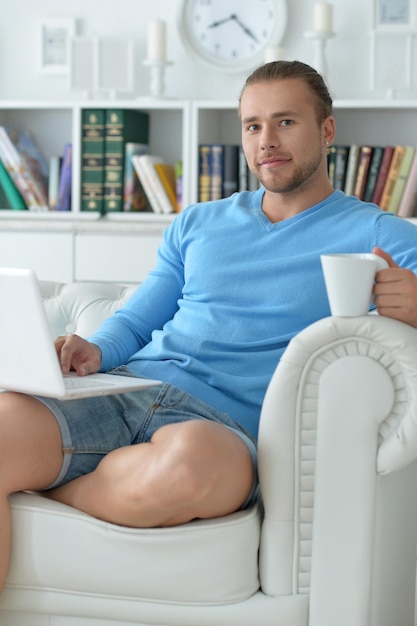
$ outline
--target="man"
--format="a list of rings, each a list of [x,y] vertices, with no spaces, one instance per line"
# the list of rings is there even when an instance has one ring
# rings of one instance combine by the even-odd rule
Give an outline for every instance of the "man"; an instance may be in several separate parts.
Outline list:
[[[239,112],[242,122],[242,141],[249,166],[264,186],[258,191],[239,193],[225,200],[192,206],[179,215],[165,232],[156,267],[126,305],[110,319],[87,341],[75,336],[57,338],[56,346],[64,372],[74,368],[81,375],[126,365],[131,373],[164,381],[163,385],[139,392],[110,397],[64,402],[10,393],[0,394],[0,569],[0,586],[6,578],[11,533],[7,495],[18,490],[47,490],[49,496],[113,523],[137,527],[173,525],[193,519],[223,515],[249,505],[256,496],[256,438],[261,404],[270,377],[290,338],[307,325],[330,314],[320,264],[320,253],[376,250],[391,266],[378,274],[374,297],[379,312],[417,327],[417,229],[412,225],[332,189],[327,176],[327,150],[336,135],[331,100],[323,80],[312,68],[300,62],[278,62],[265,65],[249,77],[240,97]]]

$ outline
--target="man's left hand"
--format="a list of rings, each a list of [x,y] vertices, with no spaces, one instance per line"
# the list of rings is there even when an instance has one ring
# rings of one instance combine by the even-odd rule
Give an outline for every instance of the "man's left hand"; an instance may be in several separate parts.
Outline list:
[[[386,260],[389,267],[378,272],[376,276],[376,281],[373,290],[373,298],[379,314],[388,317],[404,322],[412,326],[417,327],[417,276],[409,269],[402,268],[396,264],[390,255],[380,248],[376,247],[371,251]]]

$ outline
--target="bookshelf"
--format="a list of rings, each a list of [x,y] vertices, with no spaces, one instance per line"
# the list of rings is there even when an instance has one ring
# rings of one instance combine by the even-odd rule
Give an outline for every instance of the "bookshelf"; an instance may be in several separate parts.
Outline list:
[[[417,145],[417,100],[336,100],[334,102],[334,113],[336,118],[337,128],[335,143],[345,143],[349,145],[354,143],[375,145],[380,144],[410,144]],[[192,102],[192,153],[190,174],[191,188],[191,201],[196,201],[198,185],[198,144],[203,143],[240,143],[240,122],[237,115],[237,103],[224,101],[206,101]]]
[[[94,100],[74,102],[70,104],[59,102],[38,102],[0,101],[0,125],[26,129],[33,133],[46,158],[56,154],[62,154],[65,143],[71,141],[73,146],[72,206],[71,217],[78,219],[92,219],[87,213],[80,210],[81,125],[81,114],[83,109],[105,109],[112,108],[131,109],[146,112],[150,117],[150,152],[161,156],[168,162],[174,162],[178,159],[183,159],[184,179],[184,200],[188,203],[188,189],[189,153],[187,149],[189,142],[189,102],[176,100],[156,100],[145,98],[134,100]],[[51,215],[50,218],[59,219],[62,215]],[[2,211],[1,216],[6,217]],[[17,217],[13,212],[13,218]]]
[[[183,159],[183,206],[198,201],[198,147],[200,143],[240,143],[240,123],[237,113],[237,101],[221,100],[179,100],[142,98],[135,100],[96,100],[65,102],[43,101],[0,101],[0,124],[25,128],[32,131],[47,158],[62,151],[65,142],[73,141],[72,212],[38,212],[0,210],[0,265],[28,265],[36,269],[42,279],[59,280],[117,280],[123,282],[137,282],[143,279],[153,264],[163,231],[175,216],[169,215],[126,213],[115,213],[104,216],[80,210],[81,118],[83,109],[115,107],[145,111],[150,115],[150,152],[161,156],[168,162]],[[339,100],[335,99],[334,108],[337,124],[336,143],[385,144],[417,144],[417,100]]]

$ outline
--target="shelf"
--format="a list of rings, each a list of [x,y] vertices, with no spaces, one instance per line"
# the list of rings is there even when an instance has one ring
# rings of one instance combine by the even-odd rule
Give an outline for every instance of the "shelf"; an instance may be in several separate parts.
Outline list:
[[[158,99],[145,97],[136,99],[110,100],[78,99],[71,101],[0,100],[0,125],[25,128],[33,133],[43,153],[47,159],[56,154],[62,154],[65,143],[72,142],[73,150],[72,211],[78,215],[80,211],[81,128],[82,111],[85,109],[116,108],[142,110],[150,115],[149,152],[160,156],[166,161],[172,163],[181,158],[183,164],[183,194],[184,204],[188,204],[190,191],[189,174],[189,151],[190,137],[189,132],[190,102],[186,100],[166,99]]]
[[[139,233],[156,233],[161,235],[164,230],[173,220],[176,214],[163,215],[151,213],[145,213],[140,215],[131,213],[116,213],[103,216],[97,213],[47,212],[0,210],[0,232],[7,232],[17,231],[24,232],[86,232],[109,233],[126,233],[130,234]]]
[[[363,109],[368,110],[375,109],[388,111],[398,109],[413,109],[417,112],[417,100],[395,99],[374,100],[370,99],[364,100],[335,99],[332,106],[336,109]]]

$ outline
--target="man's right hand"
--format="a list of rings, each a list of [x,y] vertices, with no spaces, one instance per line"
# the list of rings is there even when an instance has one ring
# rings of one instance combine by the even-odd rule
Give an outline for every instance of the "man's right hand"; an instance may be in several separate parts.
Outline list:
[[[65,374],[72,370],[76,372],[79,376],[83,376],[96,372],[100,369],[101,361],[101,351],[99,347],[75,334],[65,336],[59,336],[55,341],[55,346],[63,373]]]

